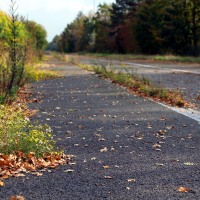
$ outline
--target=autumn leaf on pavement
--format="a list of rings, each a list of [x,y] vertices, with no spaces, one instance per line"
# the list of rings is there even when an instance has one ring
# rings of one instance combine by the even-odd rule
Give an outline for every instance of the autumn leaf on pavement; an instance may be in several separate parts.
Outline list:
[[[104,148],[99,151],[102,152],[107,152],[108,150],[107,146],[106,148],[105,146]]]
[[[71,169],[66,170],[63,172],[67,173],[71,173],[75,171]]]
[[[0,187],[4,186],[4,182],[0,180]]]
[[[109,169],[111,167],[107,165],[102,167],[105,169]]]
[[[186,193],[190,191],[190,189],[182,186],[178,188],[178,192]]]
[[[126,181],[131,182],[136,182],[136,180],[134,179],[129,179]]]
[[[11,196],[9,200],[25,200],[25,198],[23,196],[19,195],[15,196]]]
[[[104,176],[105,179],[113,179],[113,177],[111,176]]]

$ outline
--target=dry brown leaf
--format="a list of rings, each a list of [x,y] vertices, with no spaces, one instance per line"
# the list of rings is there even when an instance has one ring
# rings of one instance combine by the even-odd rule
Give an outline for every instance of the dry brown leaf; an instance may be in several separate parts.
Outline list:
[[[108,150],[107,146],[106,148],[105,146],[104,148],[99,151],[102,152],[107,152]]]
[[[4,175],[0,177],[3,179],[6,179],[10,177],[8,175]]]
[[[71,169],[66,170],[63,172],[67,173],[71,173],[75,171]]]
[[[24,176],[26,175],[22,174],[23,172],[35,174],[37,176],[40,176],[41,174],[36,172],[36,174],[35,171],[40,168],[54,168],[58,166],[58,165],[62,165],[68,162],[72,156],[70,155],[68,156],[64,154],[60,155],[56,154],[50,154],[46,155],[42,158],[38,158],[36,157],[34,152],[29,153],[27,157],[23,152],[17,152],[16,154],[6,155],[4,155],[0,154],[0,159],[1,163],[0,168],[0,179],[4,179],[8,178],[12,176],[17,177]]]
[[[4,182],[0,180],[0,187],[3,187],[4,186]]]
[[[161,148],[161,145],[160,145],[156,143],[157,144],[152,145],[153,150],[154,149]]]
[[[105,141],[105,139],[103,138],[99,138],[98,141]]]
[[[105,169],[109,169],[111,167],[107,165],[106,165],[102,167]]]
[[[134,179],[128,179],[128,182],[136,182],[136,180]]]
[[[105,179],[113,179],[113,177],[111,176],[104,176]]]
[[[17,174],[15,174],[14,177],[24,177],[25,175],[21,173]]]
[[[178,188],[178,191],[181,192],[186,193],[190,191],[190,189],[182,186]]]
[[[22,195],[18,195],[16,196],[11,196],[9,200],[25,200],[25,197],[21,196]]]

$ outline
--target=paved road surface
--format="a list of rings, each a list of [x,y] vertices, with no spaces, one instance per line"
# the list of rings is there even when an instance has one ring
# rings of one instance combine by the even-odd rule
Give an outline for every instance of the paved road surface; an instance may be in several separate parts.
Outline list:
[[[98,63],[96,64],[102,63],[106,64],[110,67],[115,70],[127,72],[127,69],[131,73],[137,74],[142,76],[147,77],[155,84],[165,88],[181,91],[186,100],[196,105],[197,108],[200,112],[200,64],[172,63],[167,64],[164,62],[160,63],[151,61],[120,61],[104,59],[96,59],[83,57],[79,57],[80,61],[84,63]]]
[[[20,194],[31,200],[150,200],[200,200],[200,125],[195,121],[170,110],[158,104],[148,100],[128,94],[126,90],[79,69],[73,66],[65,66],[60,63],[65,78],[39,82],[33,84],[34,97],[39,97],[42,101],[39,103],[34,103],[29,106],[40,111],[34,119],[40,122],[49,124],[52,128],[58,141],[58,146],[64,149],[66,153],[73,154],[75,157],[72,164],[60,167],[40,177],[36,177],[32,175],[25,175],[27,177],[11,178],[6,181],[5,186],[0,188],[0,200],[9,200],[9,196]],[[181,186],[192,189],[187,193],[181,193],[176,190]],[[70,168],[73,172],[67,173]]]

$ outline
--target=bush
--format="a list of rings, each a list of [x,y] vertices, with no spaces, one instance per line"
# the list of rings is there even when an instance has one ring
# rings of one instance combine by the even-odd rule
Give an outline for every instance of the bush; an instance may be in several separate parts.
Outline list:
[[[29,119],[24,116],[22,109],[18,108],[12,108],[8,106],[5,106],[1,105],[0,108],[0,152],[4,154],[13,154],[19,151],[24,153],[27,154],[31,152],[34,152],[38,157],[42,156],[46,153],[51,153],[49,152],[55,151],[55,142],[52,137],[52,132],[49,126],[33,125],[30,123]]]

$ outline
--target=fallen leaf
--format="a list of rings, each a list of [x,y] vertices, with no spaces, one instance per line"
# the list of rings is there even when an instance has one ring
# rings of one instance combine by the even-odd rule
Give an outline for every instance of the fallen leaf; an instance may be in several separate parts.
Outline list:
[[[14,177],[24,177],[25,175],[21,173],[17,174],[15,174]]]
[[[15,196],[11,196],[9,200],[25,200],[25,198],[23,196],[19,195]]]
[[[107,152],[108,150],[107,146],[106,148],[105,146],[104,148],[99,151],[102,152]]]
[[[105,141],[105,139],[103,138],[99,138],[98,141]]]
[[[66,170],[63,172],[67,173],[71,173],[75,171],[71,169]]]
[[[184,165],[188,166],[192,166],[196,164],[189,162],[185,162]]]
[[[154,163],[158,166],[164,166],[164,164],[160,163]]]
[[[3,187],[4,186],[4,182],[0,180],[0,187]]]
[[[76,163],[74,162],[69,162],[69,165],[76,165]]]
[[[136,180],[134,179],[129,179],[126,181],[131,182],[136,182]]]
[[[113,177],[111,176],[104,176],[105,179],[113,179]]]
[[[155,149],[161,148],[161,145],[160,145],[156,143],[157,144],[152,145],[152,148]]]
[[[105,169],[109,169],[111,167],[107,165],[106,165],[102,167]]]
[[[178,188],[178,191],[181,192],[186,193],[190,191],[190,189],[182,186]]]
[[[167,133],[167,131],[165,130],[159,130],[158,133],[159,135],[163,135]]]
[[[35,175],[39,177],[39,176],[43,176],[43,173],[35,172],[34,175]]]

